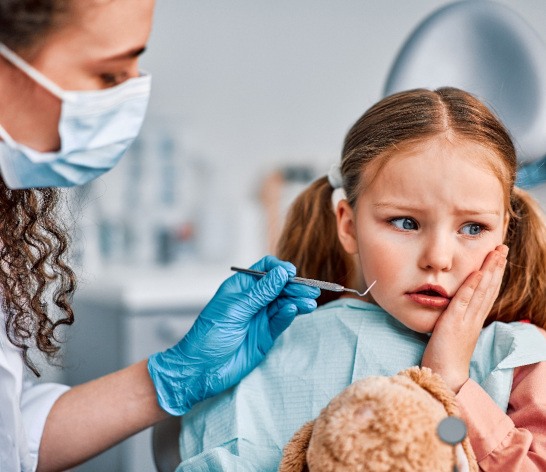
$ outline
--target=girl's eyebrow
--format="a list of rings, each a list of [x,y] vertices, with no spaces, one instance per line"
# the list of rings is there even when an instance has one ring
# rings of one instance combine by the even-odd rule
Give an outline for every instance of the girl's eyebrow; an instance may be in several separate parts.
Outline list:
[[[457,208],[454,213],[457,214],[462,214],[479,215],[490,214],[495,216],[499,216],[500,214],[501,213],[497,210],[491,209],[475,209],[477,208],[471,209]]]
[[[415,213],[424,212],[425,210],[421,208],[409,206],[405,204],[399,204],[392,202],[377,202],[372,204],[373,207],[377,209],[388,209],[411,213],[411,212]],[[453,213],[457,215],[480,215],[489,214],[499,216],[500,214],[499,210],[482,208],[455,208]]]

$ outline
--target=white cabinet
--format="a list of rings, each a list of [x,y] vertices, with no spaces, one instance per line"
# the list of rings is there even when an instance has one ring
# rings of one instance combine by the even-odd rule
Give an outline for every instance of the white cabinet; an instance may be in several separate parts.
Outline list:
[[[152,353],[164,350],[177,342],[191,327],[197,315],[214,294],[222,281],[230,275],[228,267],[188,267],[161,271],[118,270],[105,273],[93,281],[83,282],[74,301],[75,323],[67,331],[67,341],[64,347],[64,379],[70,385],[76,385],[114,371],[146,358]],[[151,428],[138,434],[76,469],[79,472],[154,472],[151,444]]]

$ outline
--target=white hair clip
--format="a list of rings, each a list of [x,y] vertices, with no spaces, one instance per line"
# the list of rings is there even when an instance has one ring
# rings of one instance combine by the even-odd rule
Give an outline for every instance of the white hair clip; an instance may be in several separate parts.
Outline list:
[[[332,207],[333,212],[336,213],[338,204],[341,200],[346,200],[347,196],[345,191],[343,187],[343,182],[340,168],[340,164],[333,164],[330,168],[328,175],[328,180],[333,189],[331,197]]]
[[[332,164],[328,173],[328,180],[333,189],[337,189],[342,187],[343,186],[343,182],[339,163],[335,164]]]

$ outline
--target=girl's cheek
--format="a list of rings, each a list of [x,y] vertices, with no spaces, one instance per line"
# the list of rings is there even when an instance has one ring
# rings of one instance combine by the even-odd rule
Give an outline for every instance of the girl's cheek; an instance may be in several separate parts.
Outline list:
[[[486,250],[482,250],[479,254],[471,254],[466,257],[464,262],[463,271],[464,276],[460,283],[461,285],[471,274],[480,270],[482,266],[485,259],[490,252]]]

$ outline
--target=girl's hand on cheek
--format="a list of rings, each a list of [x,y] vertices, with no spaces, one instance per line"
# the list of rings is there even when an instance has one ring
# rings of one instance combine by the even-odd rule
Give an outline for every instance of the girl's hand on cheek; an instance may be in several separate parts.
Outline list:
[[[508,246],[502,245],[489,253],[483,263],[480,271],[472,273],[465,281],[452,299],[448,307],[439,317],[423,356],[422,366],[430,368],[441,376],[456,394],[469,377],[469,371],[470,361],[485,321],[499,292],[506,264]]]

